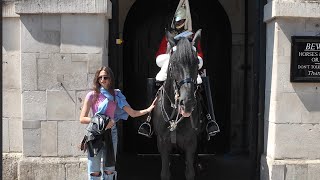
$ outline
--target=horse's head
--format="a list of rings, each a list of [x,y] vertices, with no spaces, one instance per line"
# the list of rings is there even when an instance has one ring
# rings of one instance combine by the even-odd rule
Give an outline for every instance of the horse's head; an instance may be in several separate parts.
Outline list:
[[[198,65],[199,61],[197,55],[196,49],[194,45],[200,38],[201,30],[198,30],[191,42],[187,37],[183,37],[177,41],[170,32],[167,32],[167,39],[170,44],[171,48],[171,53],[168,73],[167,78],[168,76],[168,81],[173,81],[172,85],[175,91],[176,99],[177,97],[181,114],[185,117],[189,117],[196,105],[196,100],[195,95],[197,79],[198,71]]]

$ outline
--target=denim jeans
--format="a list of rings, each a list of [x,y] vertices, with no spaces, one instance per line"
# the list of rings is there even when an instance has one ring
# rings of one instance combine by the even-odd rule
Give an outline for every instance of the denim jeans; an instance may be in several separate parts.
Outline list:
[[[92,157],[91,158],[88,152],[88,179],[91,180],[101,180],[101,176],[97,177],[89,175],[94,172],[101,172],[103,175],[103,180],[113,180],[114,175],[116,175],[115,166],[110,167],[106,167],[104,166],[105,162],[104,155],[106,153],[105,148],[102,148],[96,156]],[[114,153],[116,157],[117,147],[117,143],[118,139],[117,132],[116,123],[111,129],[111,133],[112,137],[114,152]],[[110,171],[114,173],[110,175],[108,175],[103,171],[105,171]]]

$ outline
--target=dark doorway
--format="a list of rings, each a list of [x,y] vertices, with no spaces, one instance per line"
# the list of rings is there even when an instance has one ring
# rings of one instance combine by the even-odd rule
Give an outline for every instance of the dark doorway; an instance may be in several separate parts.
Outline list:
[[[154,77],[159,70],[155,62],[155,55],[166,28],[170,23],[178,1],[161,1],[157,2],[144,0],[138,0],[132,7],[126,19],[124,31],[124,40],[125,42],[123,52],[124,76],[123,83],[124,91],[129,102],[134,102],[134,108],[138,109],[147,107],[146,86],[146,82],[147,78]],[[215,1],[207,1],[203,2],[197,1],[189,1],[192,15],[193,30],[202,29],[202,38],[201,42],[204,53],[204,67],[211,80],[211,86],[216,118],[222,131],[210,141],[200,148],[200,153],[211,154],[218,153],[222,153],[228,150],[228,143],[224,143],[227,138],[229,133],[230,95],[230,67],[231,45],[231,32],[229,20],[220,4]],[[135,152],[140,154],[157,153],[155,138],[149,139],[137,134],[137,130],[142,120],[147,117],[143,117],[134,120],[130,120],[124,123],[124,129],[123,134],[124,138],[124,151]],[[210,18],[210,22],[208,17],[218,17],[216,18]]]
[[[210,167],[197,178],[204,179],[241,179],[248,180],[253,178],[259,170],[259,150],[261,143],[257,134],[261,132],[261,125],[256,121],[257,107],[261,103],[255,89],[259,82],[248,83],[252,77],[256,77],[257,70],[264,67],[253,60],[247,61],[237,70],[239,74],[250,74],[245,78],[241,77],[243,81],[237,83],[247,82],[246,85],[235,86],[231,79],[235,76],[232,63],[232,34],[229,19],[224,9],[218,1],[204,0],[189,0],[194,30],[202,28],[202,37],[201,42],[204,55],[204,67],[210,80],[215,113],[221,132],[209,141],[203,140],[199,145],[199,153],[204,155],[201,158],[206,166]],[[169,24],[179,0],[152,1],[148,0],[136,0],[126,18],[123,33],[124,44],[122,54],[123,58],[117,71],[123,71],[122,87],[129,103],[135,109],[142,109],[149,106],[147,96],[147,78],[155,77],[159,69],[155,62],[155,55],[165,30]],[[155,135],[150,139],[137,134],[138,128],[147,116],[138,118],[130,118],[125,122],[121,124],[121,143],[118,169],[120,173],[120,179],[158,179],[160,173],[161,163],[157,148]],[[245,104],[236,111],[241,113],[231,116],[232,100],[232,95],[242,99],[241,103],[249,102],[250,104]],[[260,7],[253,7],[250,11],[252,15],[255,8],[259,8],[259,16],[249,23],[254,26],[256,20],[260,22],[256,29],[261,28],[261,17],[263,6],[258,3]],[[172,158],[177,167],[183,167],[184,161],[173,153]],[[244,51],[249,52],[248,47],[252,47],[257,44],[248,44],[247,29],[245,35],[246,42],[243,47]],[[177,168],[173,170],[182,171],[173,179],[183,179],[183,169]],[[240,92],[235,95],[235,87],[241,87]],[[246,9],[245,22],[247,23],[249,16]],[[240,151],[232,152],[240,144]],[[260,53],[254,55],[259,62]],[[138,161],[142,162],[135,167],[132,166]],[[248,53],[244,53],[245,58],[249,57]],[[235,128],[239,133],[233,133]],[[254,43],[263,43],[263,41],[258,41]],[[243,123],[238,125],[235,121]],[[247,0],[245,6],[249,6]],[[264,85],[258,87],[263,89]],[[245,27],[250,26],[246,23]]]

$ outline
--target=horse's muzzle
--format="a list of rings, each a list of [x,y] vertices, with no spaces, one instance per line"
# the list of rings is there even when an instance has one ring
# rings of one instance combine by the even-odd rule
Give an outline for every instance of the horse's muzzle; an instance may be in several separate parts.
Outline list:
[[[180,114],[184,117],[190,117],[191,113],[192,112],[185,112],[185,111],[181,109],[180,112]]]
[[[191,100],[187,101],[187,103],[184,102],[186,101],[181,100],[183,101],[180,101],[179,109],[180,113],[183,117],[189,117],[194,109],[194,108],[196,104],[194,100]]]

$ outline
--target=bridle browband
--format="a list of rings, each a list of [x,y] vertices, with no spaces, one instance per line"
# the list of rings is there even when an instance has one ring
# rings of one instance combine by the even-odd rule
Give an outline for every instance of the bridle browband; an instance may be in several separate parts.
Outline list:
[[[180,89],[181,86],[186,83],[193,83],[195,86],[197,83],[195,79],[194,81],[194,79],[190,77],[182,80],[178,83],[177,84],[178,89]]]
[[[168,71],[169,71],[168,74],[169,72],[169,77],[174,80],[176,86],[178,90],[179,91],[182,85],[188,83],[192,83],[193,85],[197,85],[197,80],[191,77],[186,78],[182,80],[179,82],[173,78],[172,73],[172,66],[170,61]]]

